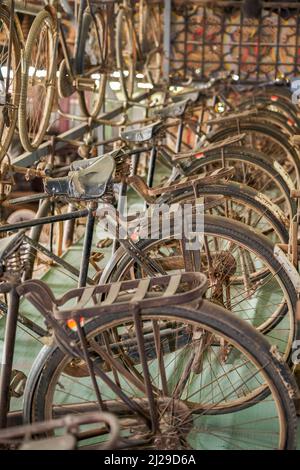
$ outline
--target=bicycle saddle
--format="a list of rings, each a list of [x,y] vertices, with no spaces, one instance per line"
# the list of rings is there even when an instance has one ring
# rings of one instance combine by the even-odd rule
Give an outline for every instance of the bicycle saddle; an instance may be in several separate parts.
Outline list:
[[[147,126],[136,129],[124,130],[126,131],[121,132],[120,136],[123,141],[136,143],[143,142],[150,140],[157,134],[161,127],[161,122],[159,121]]]
[[[3,263],[6,259],[10,257],[12,253],[18,249],[22,242],[25,231],[26,230],[22,230],[7,237],[3,238],[0,239],[0,264]]]
[[[107,186],[110,181],[115,169],[115,162],[113,154],[117,152],[113,152],[92,159],[76,161],[71,164],[69,173],[66,177],[58,178],[50,178],[45,180],[44,185],[45,192],[51,195],[63,195],[71,198],[84,200],[96,199],[100,198],[105,193]]]
[[[180,101],[179,101],[161,109],[156,111],[155,114],[157,116],[161,119],[174,118],[182,116],[186,110],[187,107],[190,101],[189,99],[185,99]]]

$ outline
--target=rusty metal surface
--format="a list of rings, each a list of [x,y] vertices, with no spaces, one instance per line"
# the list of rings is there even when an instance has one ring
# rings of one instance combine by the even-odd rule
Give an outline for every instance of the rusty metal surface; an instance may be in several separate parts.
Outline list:
[[[234,171],[233,167],[228,167],[219,169],[205,176],[203,174],[190,176],[182,178],[178,181],[171,181],[165,184],[155,186],[155,188],[149,188],[142,178],[137,175],[131,176],[127,178],[128,184],[132,187],[149,203],[154,203],[156,199],[155,198],[164,194],[171,193],[179,190],[183,191],[192,187],[196,188],[199,185],[204,185],[216,183],[229,178],[233,175]],[[204,153],[199,150],[199,154]]]
[[[119,437],[119,426],[117,418],[113,414],[94,411],[77,415],[71,414],[59,419],[12,427],[0,431],[0,445],[17,446],[21,445],[20,450],[36,450],[41,449],[41,442],[37,439],[43,437],[42,446],[42,450],[51,449],[56,449],[61,446],[64,446],[64,449],[76,448],[76,440],[89,437],[84,432],[80,431],[80,426],[90,424],[96,424],[100,425],[99,434],[105,430],[109,435],[109,440],[96,447],[98,450],[111,449],[116,448]],[[53,433],[57,429],[64,429],[65,433],[59,437],[60,442],[57,442],[57,438],[53,437],[46,438],[45,434]],[[74,447],[70,447],[70,441],[67,437],[72,435]]]
[[[200,273],[184,273],[177,275],[143,279],[83,288],[72,289],[57,300],[48,286],[41,281],[37,280],[26,281],[17,288],[19,295],[24,296],[47,318],[51,315],[57,320],[64,320],[80,318],[91,318],[97,315],[107,313],[115,313],[125,311],[138,304],[140,308],[149,308],[183,304],[187,304],[201,299],[207,287],[206,276]],[[76,301],[74,307],[63,306],[71,300]]]

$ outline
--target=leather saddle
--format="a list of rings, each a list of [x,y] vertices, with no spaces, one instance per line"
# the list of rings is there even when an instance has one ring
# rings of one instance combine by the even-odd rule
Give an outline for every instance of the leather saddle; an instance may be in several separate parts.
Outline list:
[[[98,199],[104,194],[115,170],[115,161],[114,157],[118,152],[114,151],[96,158],[76,161],[71,164],[69,173],[66,177],[58,178],[50,178],[45,180],[44,187],[46,193],[53,196],[63,195],[73,199],[85,200]]]
[[[120,135],[121,139],[126,142],[139,143],[148,141],[152,139],[159,131],[161,128],[162,124],[159,120],[159,122],[152,123],[151,125],[145,126],[137,129],[133,129],[122,131]]]
[[[192,99],[188,96],[183,100],[178,101],[161,109],[156,111],[155,114],[157,116],[161,119],[176,118],[181,117],[185,112],[187,108],[191,101],[194,102],[197,98],[195,93],[191,94],[192,96],[193,94],[194,99]]]

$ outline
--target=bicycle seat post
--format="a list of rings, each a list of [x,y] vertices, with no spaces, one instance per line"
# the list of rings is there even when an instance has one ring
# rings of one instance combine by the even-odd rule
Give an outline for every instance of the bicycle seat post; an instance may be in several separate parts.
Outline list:
[[[86,283],[88,274],[89,262],[91,251],[93,236],[95,221],[96,210],[98,205],[97,201],[91,201],[89,204],[85,235],[84,240],[80,270],[78,285],[78,287],[82,287],[86,286]]]
[[[150,158],[149,162],[147,178],[147,184],[149,188],[152,188],[153,184],[155,168],[156,164],[156,159],[157,153],[156,146],[154,145],[151,150],[150,154]],[[145,200],[144,206],[144,210],[146,210],[148,205],[146,201]]]
[[[127,185],[126,181],[121,181],[119,188],[119,193],[117,206],[117,210],[121,217],[124,215],[125,209],[125,200],[127,193]],[[113,255],[119,246],[119,242],[117,238],[117,237],[113,240],[112,253]]]

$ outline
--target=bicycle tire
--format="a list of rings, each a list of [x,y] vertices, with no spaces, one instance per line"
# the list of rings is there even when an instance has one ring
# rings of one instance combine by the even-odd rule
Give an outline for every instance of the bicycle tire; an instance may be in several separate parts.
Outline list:
[[[214,410],[212,406],[205,409],[202,415],[211,416],[223,420],[225,414],[241,411],[255,405],[266,396],[276,397],[277,410],[280,417],[280,424],[282,428],[279,448],[293,449],[295,445],[296,425],[297,421],[295,409],[292,397],[296,387],[286,365],[274,354],[270,350],[269,344],[262,335],[221,307],[210,303],[204,300],[197,310],[174,306],[157,309],[147,309],[140,313],[141,322],[143,318],[178,319],[193,324],[211,331],[235,346],[237,350],[242,352],[255,366],[258,370],[262,371],[266,382],[265,392],[256,397],[256,401],[247,397],[242,398],[239,406],[233,403],[218,407]],[[25,422],[43,421],[52,414],[53,390],[55,383],[63,372],[62,365],[66,355],[56,346],[45,346],[41,351],[35,361],[27,380],[24,395],[23,417]],[[96,337],[99,332],[111,328],[111,325],[123,322],[131,315],[127,312],[120,312],[116,314],[101,315],[87,323],[84,328],[88,337]],[[233,448],[237,444],[233,441]]]
[[[3,123],[4,127],[0,139],[0,163],[7,153],[13,138],[16,126],[18,114],[18,110],[20,98],[21,82],[21,47],[19,38],[15,26],[13,26],[13,30],[11,35],[12,41],[12,62],[13,76],[16,78],[13,81],[13,89],[10,93],[12,98],[8,112],[8,124]],[[4,6],[0,4],[0,14],[1,24],[5,25],[7,31],[7,35],[9,35],[10,19],[10,14]],[[1,56],[5,56],[5,54],[1,54]],[[3,86],[7,86],[5,82]]]
[[[161,78],[162,56],[161,46],[162,40],[162,34],[161,15],[159,10],[156,14],[155,8],[160,8],[159,4],[150,6],[147,1],[141,0],[138,7],[139,19],[138,35],[142,56],[146,58],[144,66],[144,73],[148,82],[154,86],[158,84]]]
[[[80,36],[80,42],[78,48],[76,60],[76,70],[79,75],[84,75],[84,71],[86,56],[86,45],[89,29],[92,24],[96,25],[97,37],[97,48],[93,48],[102,56],[102,65],[104,65],[107,57],[106,30],[105,21],[102,14],[98,11],[92,14],[85,12],[83,16],[82,29],[82,33]],[[107,79],[106,74],[101,72],[98,79],[94,80],[99,83],[96,93],[92,92],[93,100],[92,105],[89,101],[89,97],[85,95],[85,91],[78,91],[79,103],[82,111],[86,116],[96,118],[99,114],[104,101]],[[101,43],[101,38],[103,42]]]
[[[258,118],[257,120],[249,118],[250,119],[243,119],[239,120],[239,125],[228,123],[228,125],[218,129],[217,128],[213,129],[211,135],[207,136],[209,142],[214,142],[222,140],[229,136],[236,135],[238,131],[239,133],[255,132],[270,138],[274,142],[282,149],[284,150],[285,154],[282,164],[285,164],[288,159],[295,170],[296,186],[298,186],[300,179],[300,160],[296,149],[290,144],[287,136],[276,127],[268,122],[260,123]],[[268,158],[274,160],[273,156],[263,152]]]
[[[273,97],[276,103],[278,102],[284,106],[289,110],[289,114],[296,123],[300,123],[298,110],[297,106],[292,101],[292,94],[288,86],[282,86],[274,85],[272,86],[267,86],[260,88],[255,87],[254,92],[254,96],[262,97],[268,97],[269,99]]]
[[[247,186],[233,182],[225,182],[223,183],[211,184],[205,186],[199,185],[197,187],[197,194],[199,197],[212,196],[221,196],[231,201],[231,200],[240,202],[253,209],[258,213],[263,215],[274,230],[276,237],[275,243],[288,243],[289,238],[288,221],[284,214],[263,195]],[[169,195],[167,194],[158,199],[157,204],[173,204],[187,200],[194,199],[195,195],[193,190],[188,187],[185,191],[180,190],[173,192]]]
[[[41,143],[48,128],[55,94],[56,68],[56,44],[55,46],[56,28],[55,23],[51,14],[46,10],[42,10],[35,18],[30,29],[26,42],[24,53],[24,69],[22,72],[22,78],[20,103],[18,120],[20,139],[24,149],[30,152],[35,150]],[[47,64],[46,69],[47,73],[45,101],[42,112],[42,116],[38,123],[38,128],[33,130],[28,128],[28,117],[30,112],[28,100],[28,92],[29,78],[30,62],[33,56],[34,43],[37,38],[41,39],[41,32],[44,27],[47,28],[48,47],[47,56]]]
[[[241,147],[225,147],[222,152],[226,163],[233,166],[235,162],[238,162],[247,164],[248,163],[266,175],[267,179],[274,182],[280,192],[279,198],[282,198],[287,207],[286,212],[291,218],[296,214],[297,209],[296,202],[290,198],[290,188],[283,175],[279,173],[275,163],[268,160],[264,155],[257,151]],[[197,174],[205,169],[205,167],[211,164],[215,164],[219,162],[219,166],[223,167],[223,159],[220,151],[211,151],[200,158],[196,158],[192,161],[184,164],[184,170],[187,175]],[[251,182],[245,182],[250,186],[259,191],[255,186],[255,181]],[[234,174],[232,177],[233,181],[238,181]]]
[[[136,63],[136,47],[134,38],[134,34],[132,22],[130,15],[124,8],[120,8],[120,9],[117,15],[116,24],[116,42],[115,46],[116,50],[116,54],[117,68],[120,74],[119,80],[120,80],[121,89],[124,95],[126,102],[132,98],[134,90],[135,75]],[[128,65],[127,63],[129,71],[124,69],[123,51],[123,22],[125,22],[126,33],[124,33],[128,36],[126,42],[130,49],[129,54],[130,58],[130,62]],[[125,79],[125,72],[129,74]]]
[[[278,123],[281,128],[281,126],[287,131],[293,133],[297,132],[297,128],[299,128],[299,121],[296,116],[292,113],[291,108],[282,100],[278,99],[274,102],[275,96],[273,100],[267,97],[259,96],[255,96],[252,98],[247,98],[243,100],[239,103],[239,110],[247,110],[253,108],[253,107],[258,108],[259,112],[263,111],[270,114],[276,118],[277,114]]]

